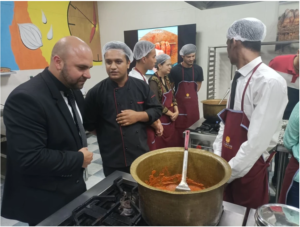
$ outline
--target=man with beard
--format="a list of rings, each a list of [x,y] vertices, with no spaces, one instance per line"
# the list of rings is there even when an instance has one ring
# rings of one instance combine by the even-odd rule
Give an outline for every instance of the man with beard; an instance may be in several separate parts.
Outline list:
[[[83,178],[83,171],[92,161],[93,153],[88,151],[86,137],[82,122],[81,112],[83,108],[84,100],[80,90],[87,79],[91,77],[90,72],[93,57],[92,52],[88,45],[77,37],[70,36],[61,39],[54,46],[49,67],[30,80],[22,84],[12,91],[5,104],[4,111],[4,121],[7,133],[7,169],[3,195],[2,212],[3,217],[29,223],[30,227],[37,224],[87,190]]]
[[[175,85],[175,97],[177,101],[179,113],[177,120],[175,121],[176,133],[178,135],[176,140],[174,146],[178,146],[182,147],[184,144],[183,131],[190,127],[199,120],[200,116],[199,114],[198,99],[198,91],[200,90],[203,79],[203,72],[202,67],[194,63],[197,47],[193,44],[185,44],[181,49],[179,53],[183,57],[183,62],[177,65],[172,68],[170,73],[169,78],[173,85]]]
[[[127,75],[127,71],[133,59],[133,53],[127,45],[118,41],[114,41],[106,44],[102,51],[107,73],[109,77],[97,84],[88,92],[85,100],[84,123],[85,128],[89,131],[96,132],[101,155],[102,155],[104,175],[107,176],[116,170],[129,173],[132,162],[138,157],[148,151],[146,127],[149,126],[159,119],[162,113],[162,107],[148,85],[143,81]]]

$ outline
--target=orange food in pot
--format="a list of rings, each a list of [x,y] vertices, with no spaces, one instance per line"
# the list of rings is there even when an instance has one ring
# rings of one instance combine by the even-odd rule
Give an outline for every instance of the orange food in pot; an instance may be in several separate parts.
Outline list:
[[[149,179],[144,182],[149,185],[157,188],[162,190],[175,191],[176,187],[177,187],[181,180],[182,174],[176,174],[171,176],[170,175],[166,166],[158,175],[159,176],[153,176],[156,174],[156,170],[151,171],[153,172],[149,175]],[[199,191],[205,189],[204,185],[200,183],[198,183],[193,180],[189,178],[188,177],[186,181],[192,191]]]

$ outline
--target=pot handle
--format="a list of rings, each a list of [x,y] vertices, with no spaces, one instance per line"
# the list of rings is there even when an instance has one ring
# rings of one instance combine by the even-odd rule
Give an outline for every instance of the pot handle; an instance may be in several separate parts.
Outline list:
[[[190,130],[186,130],[185,133],[185,142],[184,146],[185,150],[188,150],[189,141],[190,135]]]

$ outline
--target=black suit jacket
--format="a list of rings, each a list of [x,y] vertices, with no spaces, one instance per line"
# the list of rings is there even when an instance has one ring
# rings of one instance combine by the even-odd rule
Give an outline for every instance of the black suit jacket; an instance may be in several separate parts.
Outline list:
[[[19,220],[25,222],[34,223],[38,223],[78,196],[86,190],[86,186],[83,178],[83,154],[77,151],[82,148],[79,134],[70,112],[56,84],[54,83],[53,76],[46,67],[44,71],[32,79],[18,86],[9,96],[6,102],[4,110],[4,122],[6,126],[7,140],[7,171],[5,180],[1,215],[6,218]],[[79,110],[83,109],[84,100],[80,90],[74,92],[75,97]]]

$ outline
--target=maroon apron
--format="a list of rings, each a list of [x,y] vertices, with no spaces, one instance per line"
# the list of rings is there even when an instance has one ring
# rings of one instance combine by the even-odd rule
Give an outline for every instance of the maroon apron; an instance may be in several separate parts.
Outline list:
[[[292,156],[290,160],[286,169],[284,178],[281,191],[280,194],[279,200],[278,202],[282,204],[286,204],[287,200],[288,193],[293,183],[293,179],[295,175],[299,169],[299,164],[297,160]]]
[[[260,206],[268,203],[269,199],[268,190],[268,182],[267,169],[271,160],[275,153],[272,153],[266,162],[264,160],[262,156],[261,156],[250,170],[244,177],[236,179],[227,186],[224,192],[224,201],[230,202],[236,204],[249,208],[257,209]],[[241,107],[241,111],[233,110],[227,108],[223,110],[218,114],[220,118],[225,125],[222,144],[222,157],[228,162],[235,157],[240,147],[247,139],[248,128],[251,123],[244,112],[244,98],[246,90],[253,75],[261,63],[260,62],[253,70],[252,74],[247,82],[247,83],[243,92]]]
[[[154,128],[150,127],[152,126],[148,126],[146,127],[147,135],[147,144],[149,148],[149,151],[155,150],[159,148],[156,148],[156,137],[157,139]]]
[[[200,117],[198,103],[197,84],[194,80],[194,67],[192,67],[193,81],[184,81],[184,69],[182,65],[182,81],[178,85],[175,97],[177,101],[178,106],[179,114],[175,122],[176,132],[176,138],[174,142],[174,146],[178,146],[183,147],[184,143],[183,132],[199,120]]]
[[[157,149],[156,146],[156,134],[154,128],[150,127],[152,126],[148,126],[146,127],[147,135],[147,144],[149,148],[149,152],[150,151]],[[139,72],[146,84],[146,79],[140,71],[136,68],[134,69],[138,72]]]
[[[194,67],[192,67],[193,77],[193,81],[185,81],[184,78],[184,69],[182,65],[182,80],[178,85],[177,91],[175,95],[178,105],[179,114],[177,120],[176,118],[175,124],[176,128],[180,128],[185,130],[187,129],[197,121],[198,121],[200,116],[199,115],[198,99],[197,90],[197,84],[194,80]]]
[[[162,124],[164,129],[163,134],[161,137],[157,137],[156,140],[156,149],[158,149],[168,147],[173,147],[174,141],[175,122],[172,121],[170,117],[165,114],[163,114],[160,119],[161,123]],[[173,99],[172,89],[165,93],[163,93],[161,102],[162,104],[163,105],[171,111],[174,112]],[[163,91],[163,87],[161,86],[162,91]]]

